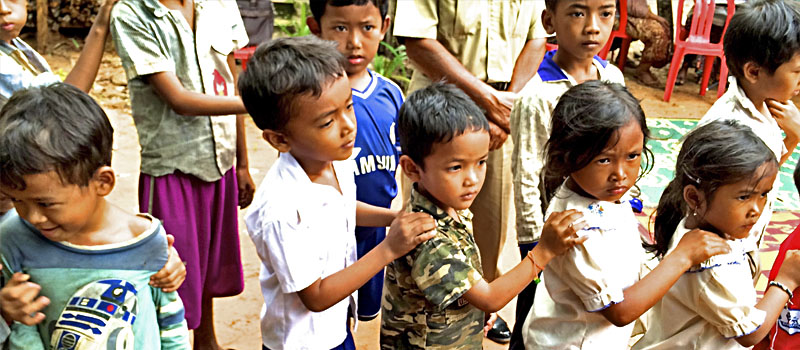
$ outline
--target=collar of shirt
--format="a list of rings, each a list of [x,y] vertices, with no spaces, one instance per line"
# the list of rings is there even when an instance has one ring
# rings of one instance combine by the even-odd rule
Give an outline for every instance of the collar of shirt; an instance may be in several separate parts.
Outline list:
[[[741,109],[747,112],[751,118],[761,121],[767,124],[777,124],[773,118],[766,118],[758,109],[752,101],[746,95],[742,87],[738,85],[738,80],[732,76],[728,80],[730,85],[729,85],[728,89],[731,93],[727,102],[741,105]]]
[[[552,50],[547,52],[541,63],[537,72],[544,82],[550,82],[568,80],[577,85],[577,82],[570,76],[559,66],[554,62],[553,58],[557,50]],[[595,56],[592,63],[600,66],[597,68],[604,68],[607,66],[608,62],[602,59],[598,56]],[[598,69],[599,74],[602,75],[602,69]]]
[[[472,213],[468,209],[456,211],[460,222],[457,221],[425,196],[417,191],[417,184],[415,183],[410,195],[408,206],[415,212],[423,212],[431,215],[437,222],[437,226],[443,225],[455,227],[459,229],[463,229],[467,228],[466,223],[471,221],[472,217]]]

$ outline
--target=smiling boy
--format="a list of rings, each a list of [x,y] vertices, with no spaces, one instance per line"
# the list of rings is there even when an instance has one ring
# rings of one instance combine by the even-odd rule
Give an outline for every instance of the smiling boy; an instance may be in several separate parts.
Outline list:
[[[308,25],[312,32],[323,39],[335,41],[339,52],[346,58],[344,64],[352,92],[353,107],[358,126],[353,157],[355,164],[356,200],[384,208],[389,208],[398,191],[395,175],[400,151],[395,130],[397,115],[404,100],[401,90],[395,83],[368,68],[378,50],[381,41],[391,22],[387,16],[388,2],[383,0],[311,0],[310,5],[313,16],[308,18]],[[359,319],[367,321],[375,318],[379,314],[383,284],[383,270],[359,289],[358,307]],[[383,240],[386,234],[385,227],[369,227],[359,226],[355,229],[358,258],[362,257]]]

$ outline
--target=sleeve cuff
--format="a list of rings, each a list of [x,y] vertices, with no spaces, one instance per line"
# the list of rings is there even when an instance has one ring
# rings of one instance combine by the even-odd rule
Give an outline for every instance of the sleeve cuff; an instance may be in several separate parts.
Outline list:
[[[750,313],[746,315],[743,319],[736,323],[716,326],[717,330],[726,338],[736,338],[750,334],[754,332],[764,323],[766,316],[766,312],[760,309],[752,308]]]
[[[618,289],[620,290],[603,291],[597,294],[590,296],[587,298],[582,298],[582,301],[587,311],[592,312],[596,312],[601,311],[615,304],[622,302],[624,299],[624,293],[622,289]]]
[[[148,75],[161,72],[175,72],[175,67],[172,62],[164,61],[156,62],[140,64],[132,66],[127,72],[128,76],[128,79],[132,79],[136,77]]]

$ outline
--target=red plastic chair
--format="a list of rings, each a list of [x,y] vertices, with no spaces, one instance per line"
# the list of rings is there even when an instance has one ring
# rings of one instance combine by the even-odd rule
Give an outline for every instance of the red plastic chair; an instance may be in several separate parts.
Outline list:
[[[256,48],[255,46],[251,46],[236,50],[234,52],[234,58],[240,60],[242,65],[242,71],[246,70],[248,60],[249,60],[252,55],[253,55]]]
[[[620,38],[622,41],[618,58],[617,66],[623,71],[632,38],[626,34],[626,30],[628,18],[627,0],[619,0],[619,4],[618,8],[619,12],[619,22],[618,29],[611,32],[607,42],[598,54],[599,57],[606,59],[608,53],[615,38]]]
[[[676,37],[675,48],[669,71],[663,100],[669,102],[676,79],[684,58],[685,54],[696,54],[705,56],[702,81],[699,94],[704,97],[707,88],[715,56],[721,58],[718,94],[718,98],[725,92],[728,72],[723,48],[724,34],[735,11],[735,0],[727,0],[727,15],[722,36],[719,43],[710,43],[710,35],[714,14],[715,0],[696,0],[690,29],[686,38]],[[684,0],[679,1],[677,19],[682,18]]]

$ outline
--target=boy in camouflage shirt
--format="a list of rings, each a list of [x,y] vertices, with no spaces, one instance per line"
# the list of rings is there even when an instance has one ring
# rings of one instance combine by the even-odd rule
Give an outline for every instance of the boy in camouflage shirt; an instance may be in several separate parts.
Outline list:
[[[483,280],[479,251],[472,234],[471,214],[468,209],[483,185],[489,148],[489,125],[483,113],[466,94],[453,85],[438,83],[412,93],[400,111],[398,122],[400,142],[404,153],[400,160],[404,172],[415,183],[406,207],[407,211],[424,212],[433,216],[437,223],[436,236],[387,266],[380,341],[382,349],[481,349],[484,332],[492,325],[484,322],[486,312],[495,312],[504,306],[538,275],[553,257],[563,253],[570,247],[583,242],[575,233],[584,227],[581,214],[573,210],[553,214],[546,222],[538,245],[511,271],[489,283]]]

